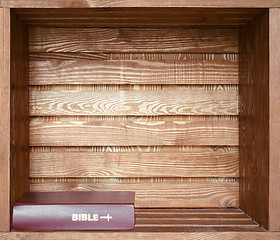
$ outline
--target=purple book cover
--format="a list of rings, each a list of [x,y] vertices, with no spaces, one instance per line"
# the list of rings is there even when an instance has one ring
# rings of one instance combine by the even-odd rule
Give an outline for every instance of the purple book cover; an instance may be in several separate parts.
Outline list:
[[[30,192],[23,195],[13,206],[13,229],[22,230],[130,230],[134,229],[135,222],[134,213],[134,206],[135,192],[129,192],[118,191],[112,192],[104,192],[95,191],[91,192]]]

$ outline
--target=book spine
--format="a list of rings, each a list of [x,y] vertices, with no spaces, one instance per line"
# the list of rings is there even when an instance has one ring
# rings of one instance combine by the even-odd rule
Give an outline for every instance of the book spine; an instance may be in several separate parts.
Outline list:
[[[13,229],[22,230],[129,230],[134,229],[135,222],[134,213],[134,205],[105,205],[99,204],[97,205],[89,204],[87,205],[15,205],[13,209]]]

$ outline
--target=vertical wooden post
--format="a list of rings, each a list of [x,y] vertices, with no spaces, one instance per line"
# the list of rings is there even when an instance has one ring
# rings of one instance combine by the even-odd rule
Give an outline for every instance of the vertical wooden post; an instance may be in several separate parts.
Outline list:
[[[10,10],[6,9],[0,8],[0,184],[1,188],[0,195],[0,231],[10,231]]]
[[[269,229],[271,231],[280,231],[280,24],[280,8],[274,8],[269,10],[269,43],[270,47],[269,56],[269,60],[270,64],[269,69],[269,142],[270,140],[269,149],[269,157],[270,161],[269,170]]]
[[[28,89],[29,85],[28,76],[28,48],[29,44],[28,39],[28,27],[11,11],[11,39],[10,62],[10,97],[11,101],[10,108],[10,142],[11,146],[10,155],[10,174],[11,178],[10,183],[10,197],[11,207],[16,200],[29,190],[29,110],[29,106]]]
[[[269,218],[269,169],[270,157],[269,120],[269,61],[269,12],[267,11],[256,17],[241,28],[240,33],[240,124],[239,131],[240,153],[240,208],[244,211],[267,230],[269,226],[268,218]]]
[[[0,183],[1,187],[0,196],[0,231],[9,231],[11,220],[11,208],[15,200],[22,196],[29,188],[28,177],[29,173],[28,152],[29,141],[28,118],[29,115],[28,110],[28,29],[15,15],[11,13],[9,9],[0,8],[0,99]]]

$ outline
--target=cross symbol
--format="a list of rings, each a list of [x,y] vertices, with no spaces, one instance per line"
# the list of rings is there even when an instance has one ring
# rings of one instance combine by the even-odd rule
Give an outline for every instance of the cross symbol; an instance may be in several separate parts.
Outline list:
[[[111,221],[109,220],[112,219],[112,215],[111,217],[108,213],[107,216],[100,216],[100,219],[107,219],[107,221]]]

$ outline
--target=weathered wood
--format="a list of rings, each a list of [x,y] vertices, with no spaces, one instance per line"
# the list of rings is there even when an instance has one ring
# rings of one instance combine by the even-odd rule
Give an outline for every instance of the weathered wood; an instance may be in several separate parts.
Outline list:
[[[11,181],[10,176],[10,108],[11,104],[10,97],[10,13],[9,9],[4,9],[0,8],[0,85],[1,83],[0,92],[0,165],[1,163],[0,172],[0,183],[1,187],[0,194],[0,231],[10,231],[10,182]]]
[[[141,60],[109,61],[100,60],[86,61],[59,61],[52,60],[50,61],[30,61],[29,78],[30,85],[59,84],[238,84],[238,61],[208,60],[169,61],[145,61]]]
[[[114,28],[50,28],[32,27],[29,32],[30,42],[29,48],[30,52],[136,52],[170,52],[215,53],[238,53],[238,30],[234,29],[168,29]]]
[[[211,60],[219,62],[220,61],[226,61],[228,60],[233,62],[239,59],[239,53],[229,53],[225,54],[221,53],[101,53],[103,52],[97,53],[90,53],[68,52],[61,52],[57,53],[51,52],[34,52],[29,54],[30,64],[34,61],[39,61],[62,60],[70,60],[74,61],[81,60],[116,60],[120,61],[125,60],[135,60],[158,61],[180,61],[207,60],[207,61]]]
[[[30,145],[33,146],[121,146],[174,145],[238,145],[238,121],[196,121],[188,122],[184,121],[178,122],[166,121],[144,122],[129,121],[119,122],[95,121],[78,121],[68,122],[48,121],[34,118],[30,123]]]
[[[269,38],[268,12],[266,12],[251,21],[241,29],[240,44],[240,104],[240,131],[239,135],[240,147],[240,206],[242,210],[267,229],[269,225],[268,219],[269,199]]]
[[[106,183],[133,183],[170,183],[174,184],[181,183],[187,184],[192,183],[203,183],[203,184],[207,183],[211,184],[218,183],[224,183],[222,184],[230,183],[228,184],[234,183],[238,185],[239,179],[235,177],[202,177],[145,177],[147,178],[139,177],[126,178],[118,177],[119,178],[113,177],[95,177],[85,178],[79,177],[81,178],[30,178],[30,183],[67,183],[75,184],[78,183],[101,183],[99,182]]]
[[[29,98],[28,93],[28,29],[19,18],[12,13],[11,24],[11,67],[10,71],[11,81],[11,117],[10,115],[11,123],[11,140],[10,138],[11,148],[11,205],[26,192],[29,190],[29,108],[27,103]]]
[[[42,146],[30,147],[30,152],[106,152],[112,153],[125,152],[135,153],[148,152],[154,153],[159,152],[205,152],[203,151],[210,152],[239,152],[239,146],[191,146],[187,145],[175,146],[177,145],[169,146],[157,146],[151,145],[149,146],[106,146],[102,147],[98,146],[83,147],[79,146],[58,147]]]
[[[204,90],[194,90],[173,90],[139,91],[38,91],[34,90],[30,92],[30,116],[75,115],[98,115],[123,116],[127,115],[131,116],[171,115],[238,115],[238,91]]]
[[[279,135],[280,131],[280,41],[279,43],[280,35],[280,27],[278,23],[280,22],[280,9],[270,9],[269,12],[269,78],[269,218],[268,220],[269,224],[268,229],[271,231],[280,231],[280,223],[279,219],[280,213],[280,149],[280,139]]]
[[[47,152],[43,153],[37,152],[30,152],[30,177],[119,177],[186,177],[239,177],[238,168],[238,152],[204,152],[198,153],[176,152],[154,153],[107,153],[71,152]]]
[[[186,207],[191,208],[220,207],[239,207],[239,184],[237,183],[175,183],[105,183],[101,182],[97,183],[88,183],[79,182],[75,183],[32,183],[30,186],[31,191],[92,191],[96,190],[103,191],[136,191],[135,207]]]
[[[166,7],[198,7],[221,8],[260,8],[279,7],[280,5],[279,0],[237,0],[233,1],[217,0],[182,0],[164,1],[156,0],[152,1],[144,0],[139,1],[123,0],[105,0],[101,1],[87,0],[75,0],[71,1],[65,0],[47,0],[49,1],[39,0],[35,1],[31,0],[1,0],[0,7],[19,8],[101,8],[138,7],[153,7],[157,8]]]

